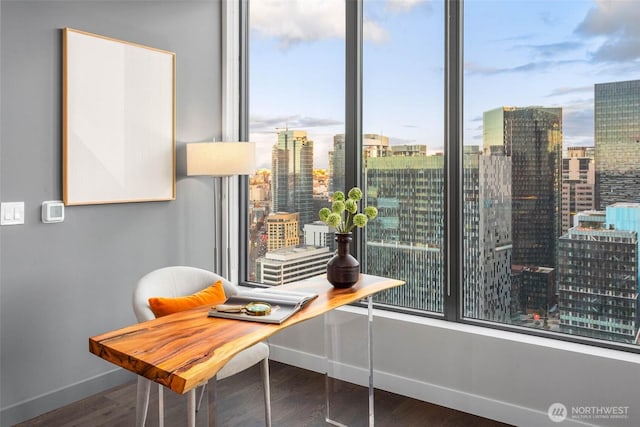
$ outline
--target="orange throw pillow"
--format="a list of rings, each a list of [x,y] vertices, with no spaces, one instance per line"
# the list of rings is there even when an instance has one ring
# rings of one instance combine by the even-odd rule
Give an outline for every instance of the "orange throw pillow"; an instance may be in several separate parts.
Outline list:
[[[159,297],[153,297],[148,300],[150,307],[156,318],[164,316],[196,307],[206,305],[216,305],[224,302],[227,300],[221,280],[217,282],[205,289],[194,294],[186,296],[173,298]]]

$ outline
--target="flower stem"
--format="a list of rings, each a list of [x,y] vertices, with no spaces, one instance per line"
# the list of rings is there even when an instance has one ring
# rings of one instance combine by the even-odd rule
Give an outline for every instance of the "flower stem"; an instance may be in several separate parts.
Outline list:
[[[349,232],[352,230],[353,226],[353,214],[350,212],[348,212],[347,215],[347,219],[345,225],[345,232]]]

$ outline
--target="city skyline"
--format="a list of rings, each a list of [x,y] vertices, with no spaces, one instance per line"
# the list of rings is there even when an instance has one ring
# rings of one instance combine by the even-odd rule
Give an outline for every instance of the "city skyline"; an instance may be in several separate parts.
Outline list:
[[[461,297],[465,317],[553,330],[589,336],[605,324],[612,327],[600,338],[613,339],[624,328],[622,340],[626,342],[638,332],[638,290],[637,263],[614,263],[592,288],[628,286],[628,309],[608,308],[609,300],[603,299],[596,314],[591,290],[575,289],[576,267],[587,278],[601,251],[586,244],[579,252],[566,246],[580,247],[582,236],[600,238],[603,232],[618,238],[613,222],[600,230],[572,227],[571,220],[581,207],[594,208],[594,186],[608,184],[609,203],[630,200],[640,169],[626,167],[621,175],[617,157],[635,165],[637,153],[639,94],[640,30],[632,24],[640,17],[640,10],[629,1],[466,1],[464,9],[464,64],[463,139],[457,143],[464,145],[464,266]],[[364,272],[396,277],[408,282],[404,290],[380,295],[376,302],[429,312],[443,311],[444,220],[442,195],[444,182],[444,132],[443,1],[364,1],[363,104],[363,139],[379,140],[372,147],[362,144],[363,188],[366,199],[380,210],[379,219],[367,228],[361,261]],[[344,24],[344,0],[328,1],[310,8],[295,0],[267,2],[253,10],[251,29],[250,139],[258,143],[258,167],[269,169],[269,152],[277,136],[302,131],[314,149],[311,169],[329,170],[321,191],[310,190],[315,212],[320,204],[328,203],[332,190],[347,190],[339,176],[344,170]],[[274,195],[293,196],[300,169],[287,172],[288,192],[281,192],[284,169],[271,173],[274,196],[271,212],[279,211]],[[573,161],[563,161],[571,148],[584,148],[584,154]],[[287,24],[268,32],[260,25],[279,19]],[[606,253],[628,253],[613,240]],[[252,228],[252,236],[259,236],[263,227],[259,221]],[[558,301],[558,279],[568,286]],[[264,199],[255,217],[269,213]],[[306,213],[310,197],[304,206],[287,209]],[[560,238],[563,242],[562,265],[558,267]],[[588,158],[587,153],[595,153],[595,162]],[[637,241],[636,230],[628,237]],[[380,145],[372,156],[368,150]],[[563,172],[571,182],[566,187]],[[321,231],[324,240],[331,231]]]
[[[465,145],[478,144],[482,137],[482,112],[504,105],[563,107],[565,146],[592,146],[594,139],[593,110],[595,84],[638,78],[636,70],[640,57],[640,31],[634,24],[640,17],[639,9],[630,1],[539,1],[533,2],[465,1]],[[268,167],[273,137],[279,129],[306,129],[316,148],[314,167],[326,169],[333,136],[344,132],[344,0],[327,0],[306,8],[302,0],[252,2],[251,9],[250,139],[258,143],[258,166]],[[442,150],[443,108],[443,5],[441,1],[396,0],[392,1],[364,1],[364,132],[389,135],[391,145],[411,143],[428,145],[430,152]],[[273,27],[272,20],[279,20],[288,24]],[[274,99],[303,101],[273,103]],[[303,70],[296,64],[306,64]]]

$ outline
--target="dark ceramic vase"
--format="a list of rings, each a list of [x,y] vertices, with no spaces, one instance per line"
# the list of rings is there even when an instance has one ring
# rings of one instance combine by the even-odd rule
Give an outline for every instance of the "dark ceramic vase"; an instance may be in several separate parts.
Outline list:
[[[335,288],[348,288],[354,285],[359,279],[359,262],[349,252],[349,245],[352,239],[352,233],[335,233],[335,240],[337,243],[337,254],[327,263],[327,279]]]

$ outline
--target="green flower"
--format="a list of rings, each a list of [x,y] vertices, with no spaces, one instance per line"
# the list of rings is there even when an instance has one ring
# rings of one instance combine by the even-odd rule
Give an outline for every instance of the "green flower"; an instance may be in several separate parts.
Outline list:
[[[335,191],[333,195],[333,200],[336,201],[343,201],[345,200],[345,196],[343,192],[341,191]]]
[[[357,202],[353,199],[350,198],[345,201],[345,207],[346,211],[352,214],[355,214],[357,211]]]
[[[349,191],[348,195],[349,199],[352,199],[356,201],[361,200],[363,195],[361,190],[357,187],[354,187]]]
[[[334,227],[338,227],[341,223],[342,219],[340,214],[336,213],[331,213],[328,217],[326,221],[326,223],[330,226]]]
[[[326,207],[319,210],[319,215],[320,219],[331,227],[335,228],[336,232],[341,233],[350,233],[356,227],[361,228],[365,227],[369,221],[377,217],[378,211],[376,207],[370,206],[364,208],[362,213],[358,213],[358,202],[364,197],[361,189],[357,187],[353,187],[348,193],[348,198],[345,198],[345,194],[341,191],[335,191],[332,195],[332,204],[330,208]]]
[[[368,219],[366,215],[361,213],[357,214],[353,217],[353,222],[357,227],[361,228],[365,227],[368,221]]]
[[[323,222],[327,222],[327,219],[330,214],[331,214],[331,210],[330,209],[325,207],[325,208],[320,209],[319,213],[319,217]]]
[[[370,221],[371,220],[377,217],[378,213],[377,207],[369,206],[364,209],[364,213],[367,217]]]

